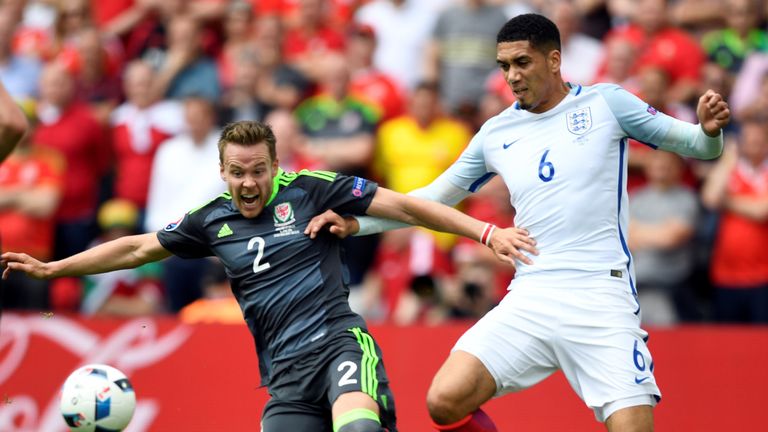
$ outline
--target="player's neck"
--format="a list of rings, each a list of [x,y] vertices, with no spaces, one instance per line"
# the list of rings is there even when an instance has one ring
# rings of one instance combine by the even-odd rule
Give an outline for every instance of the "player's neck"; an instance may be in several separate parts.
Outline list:
[[[559,80],[554,89],[548,98],[540,103],[535,109],[528,110],[533,113],[538,114],[544,113],[552,109],[558,105],[569,93],[571,89],[569,85],[563,81]]]

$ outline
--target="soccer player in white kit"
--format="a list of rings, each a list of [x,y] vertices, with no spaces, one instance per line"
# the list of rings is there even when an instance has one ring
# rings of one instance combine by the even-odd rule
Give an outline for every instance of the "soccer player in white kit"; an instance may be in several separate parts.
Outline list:
[[[610,432],[653,431],[653,407],[662,397],[653,375],[654,363],[646,344],[648,334],[641,329],[632,258],[627,246],[628,207],[626,187],[628,137],[685,156],[709,159],[719,156],[723,147],[721,128],[729,122],[729,108],[720,95],[708,90],[698,101],[699,126],[679,121],[661,113],[617,85],[582,86],[563,82],[560,72],[561,59],[558,27],[541,15],[527,14],[510,19],[497,35],[497,61],[518,102],[485,123],[458,160],[434,182],[412,194],[454,205],[479,188],[494,175],[500,175],[508,188],[516,211],[515,225],[528,231],[531,239],[520,238],[516,274],[504,299],[461,337],[435,377],[427,396],[428,408],[437,431],[496,431],[492,421],[479,407],[490,398],[531,387],[561,368],[572,387]],[[361,218],[358,235],[396,227],[395,223]],[[357,222],[329,218],[317,217],[317,227],[327,223],[338,225],[331,232],[355,232]]]

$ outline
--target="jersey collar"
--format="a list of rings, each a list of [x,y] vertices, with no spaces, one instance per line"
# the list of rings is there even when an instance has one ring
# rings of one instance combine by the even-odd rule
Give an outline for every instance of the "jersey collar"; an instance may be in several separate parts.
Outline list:
[[[278,169],[277,173],[274,177],[273,180],[272,191],[269,199],[266,203],[265,206],[269,205],[274,199],[276,196],[279,190],[279,182],[278,180],[283,176],[284,172],[282,168],[278,167]]]
[[[582,85],[578,84],[573,84],[569,82],[565,82],[566,86],[570,89],[566,96],[557,106],[568,98],[569,95],[578,96],[582,91]],[[513,105],[514,110],[523,111],[520,107],[518,101],[515,101]],[[543,112],[539,114],[544,114]]]

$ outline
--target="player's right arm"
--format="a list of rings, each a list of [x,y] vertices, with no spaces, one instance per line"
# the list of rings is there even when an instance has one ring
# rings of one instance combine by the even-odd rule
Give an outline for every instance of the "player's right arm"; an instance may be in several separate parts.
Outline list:
[[[48,279],[67,276],[78,276],[108,272],[116,270],[136,267],[149,262],[161,260],[171,255],[160,243],[156,232],[122,237],[99,245],[80,253],[58,261],[42,262],[24,253],[7,252],[2,255],[2,262],[6,267],[3,273],[3,279],[7,278],[10,271],[21,271],[34,278],[41,279]]]
[[[444,172],[436,179],[427,186],[412,191],[407,194],[427,200],[434,201],[453,207],[485,184],[495,174],[488,172],[482,149],[482,142],[485,137],[485,130],[481,129],[473,138],[468,146],[457,160]],[[332,212],[327,212],[315,217],[308,226],[305,233],[309,234],[316,233],[324,226],[329,225],[331,232],[342,237],[350,234],[357,235],[368,235],[410,226],[402,222],[383,218],[368,216],[349,217],[344,219]]]

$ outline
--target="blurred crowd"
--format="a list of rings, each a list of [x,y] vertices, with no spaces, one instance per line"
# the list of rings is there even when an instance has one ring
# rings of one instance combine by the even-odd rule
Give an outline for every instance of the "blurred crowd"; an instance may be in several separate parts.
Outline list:
[[[722,158],[709,162],[687,160],[633,141],[629,155],[630,241],[645,324],[664,326],[684,322],[768,322],[768,257],[760,251],[768,241],[768,78],[767,0],[0,0],[0,79],[25,111],[34,129],[0,168],[0,231],[3,249],[24,252],[43,260],[59,259],[118,236],[159,230],[226,189],[219,176],[217,141],[219,128],[228,122],[247,119],[269,122],[277,133],[280,164],[284,170],[323,169],[372,178],[389,188],[403,193],[428,184],[457,158],[482,123],[514,102],[495,61],[495,34],[511,15],[540,12],[554,20],[561,31],[564,79],[579,84],[615,82],[644,99],[655,109],[694,123],[696,98],[710,87],[724,95],[732,107],[733,121],[725,132],[726,148]],[[344,240],[353,307],[371,322],[438,324],[453,319],[477,319],[501,299],[514,271],[476,242],[414,228]],[[216,261],[171,259],[138,268],[89,277],[38,281],[14,272],[2,285],[2,307],[119,316],[177,312],[185,321],[243,321],[220,264]],[[506,188],[497,178],[461,205],[462,211],[504,227],[515,223]]]

